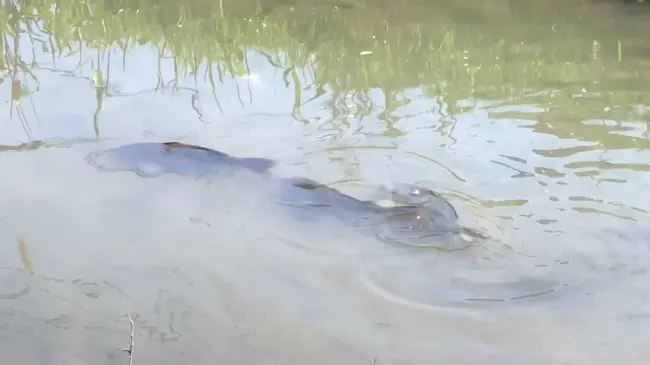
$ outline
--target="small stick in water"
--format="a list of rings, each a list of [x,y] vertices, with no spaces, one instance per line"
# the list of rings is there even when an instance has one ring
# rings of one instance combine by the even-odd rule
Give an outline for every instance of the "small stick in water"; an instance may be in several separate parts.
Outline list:
[[[133,360],[134,340],[134,322],[129,312],[127,314],[130,324],[130,345],[128,348],[124,348],[123,351],[128,353],[129,355],[129,365],[133,365]]]

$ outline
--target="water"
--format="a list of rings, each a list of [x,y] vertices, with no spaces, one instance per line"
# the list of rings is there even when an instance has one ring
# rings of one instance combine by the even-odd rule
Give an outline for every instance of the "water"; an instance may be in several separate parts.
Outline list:
[[[0,219],[0,361],[25,364],[127,364],[129,339],[128,312],[135,322],[133,364],[430,364],[432,357],[448,364],[586,364],[639,363],[650,354],[648,267],[650,259],[649,197],[648,88],[647,5],[578,0],[550,4],[528,1],[441,2],[435,6],[416,3],[319,2],[187,3],[164,7],[138,2],[117,4],[59,2],[56,13],[48,2],[1,6],[5,34],[0,89],[4,106],[0,114]],[[144,177],[128,171],[100,172],[85,162],[89,153],[129,143],[180,140],[240,156],[276,159],[278,176],[305,176],[362,198],[376,198],[376,186],[401,182],[421,184],[441,192],[454,204],[464,224],[488,233],[493,239],[474,249],[447,253],[388,244],[328,217],[306,219],[274,204],[254,178],[237,176],[211,182],[172,175]]]

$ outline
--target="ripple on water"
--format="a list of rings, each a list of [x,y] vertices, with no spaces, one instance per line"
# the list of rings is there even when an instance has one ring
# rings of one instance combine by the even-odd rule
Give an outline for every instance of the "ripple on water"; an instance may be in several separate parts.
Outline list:
[[[405,306],[427,310],[483,308],[501,308],[516,309],[536,308],[540,305],[555,306],[558,295],[575,291],[591,278],[592,272],[581,270],[583,263],[578,256],[572,256],[573,262],[560,253],[534,254],[523,252],[522,247],[510,234],[515,232],[504,222],[499,223],[477,202],[468,199],[469,206],[461,215],[470,227],[475,227],[490,237],[464,250],[448,252],[420,249],[404,249],[401,254],[366,260],[360,279],[369,291],[385,299]]]
[[[492,247],[453,252],[410,251],[410,255],[401,255],[366,261],[360,278],[366,289],[384,299],[405,306],[423,310],[468,309],[503,309],[513,313],[544,315],[552,312],[569,310],[589,313],[588,309],[610,312],[620,310],[631,313],[643,312],[637,306],[641,297],[650,295],[646,285],[642,286],[638,283],[645,282],[650,254],[647,229],[643,225],[626,223],[617,226],[613,222],[611,227],[592,225],[568,229],[562,234],[551,234],[531,226],[523,227],[522,233],[526,232],[521,244],[509,238],[510,250],[504,240],[493,239]]]
[[[463,225],[477,230],[492,238],[484,240],[477,240],[470,245],[458,250],[438,250],[433,244],[426,247],[420,247],[400,241],[400,237],[387,239],[380,232],[378,240],[355,233],[351,230],[344,235],[342,229],[323,231],[323,237],[328,237],[320,243],[316,225],[309,232],[310,237],[292,239],[284,234],[283,241],[294,248],[317,255],[347,257],[360,267],[362,283],[368,290],[388,300],[409,306],[430,309],[484,305],[491,303],[506,303],[547,296],[566,286],[561,272],[566,270],[567,263],[550,259],[546,262],[542,259],[526,256],[508,244],[511,240],[507,237],[510,230],[480,207],[480,202],[464,199],[470,204],[457,204]],[[339,232],[340,236],[334,238],[333,231]],[[460,205],[470,205],[466,209]]]
[[[549,295],[567,286],[555,271],[556,265],[539,266],[522,258],[506,260],[502,259],[492,260],[483,258],[473,259],[466,256],[461,258],[457,253],[432,254],[428,253],[414,254],[408,257],[403,256],[369,264],[361,278],[367,289],[385,299],[408,306],[433,309],[445,307],[468,308],[474,306],[501,305]]]

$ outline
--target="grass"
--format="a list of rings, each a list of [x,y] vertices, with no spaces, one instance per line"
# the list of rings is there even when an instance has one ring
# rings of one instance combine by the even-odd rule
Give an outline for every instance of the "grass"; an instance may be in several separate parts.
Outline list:
[[[173,58],[176,81],[189,77],[200,78],[214,86],[226,78],[248,75],[249,71],[247,54],[258,51],[270,64],[284,71],[287,85],[293,85],[296,102],[294,115],[299,117],[299,107],[304,100],[303,89],[328,90],[338,95],[357,95],[363,97],[372,89],[383,90],[388,109],[399,106],[398,94],[407,89],[421,88],[427,96],[444,97],[452,113],[463,112],[455,101],[480,99],[493,101],[547,104],[584,113],[590,113],[589,98],[576,98],[575,93],[595,93],[612,105],[613,118],[623,119],[630,118],[638,104],[648,104],[648,92],[627,87],[636,79],[650,75],[650,63],[637,59],[627,59],[624,41],[613,39],[600,39],[596,45],[588,34],[601,28],[598,22],[582,21],[578,24],[574,18],[558,19],[552,26],[528,23],[524,20],[499,26],[453,21],[438,10],[443,6],[419,8],[418,19],[414,20],[404,15],[390,17],[391,11],[359,1],[332,3],[327,1],[278,4],[267,0],[234,1],[230,0],[211,1],[197,0],[166,1],[140,0],[127,1],[33,0],[4,2],[0,7],[0,22],[4,36],[0,38],[0,81],[10,80],[16,86],[12,88],[12,100],[17,101],[30,92],[27,80],[37,81],[32,70],[37,66],[35,55],[25,55],[18,52],[19,34],[28,35],[34,46],[51,55],[53,64],[60,56],[81,55],[89,49],[99,50],[94,81],[101,99],[104,73],[99,67],[102,57],[108,57],[115,48],[124,54],[137,45],[148,44],[156,49],[160,58]],[[543,95],[537,92],[540,88],[557,91]],[[612,75],[625,82],[611,82]]]

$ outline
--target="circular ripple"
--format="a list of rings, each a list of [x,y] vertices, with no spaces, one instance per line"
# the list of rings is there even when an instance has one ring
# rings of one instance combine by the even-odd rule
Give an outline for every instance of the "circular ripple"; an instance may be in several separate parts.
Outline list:
[[[512,245],[510,234],[512,231],[505,222],[497,223],[498,219],[494,217],[474,199],[465,196],[455,200],[464,200],[467,204],[457,204],[462,225],[479,231],[490,239],[475,240],[462,249],[452,250],[427,250],[422,248],[405,250],[401,254],[379,259],[366,260],[361,278],[363,285],[370,291],[384,299],[408,306],[431,309],[445,307],[463,307],[493,305],[503,305],[507,303],[520,303],[524,300],[536,300],[547,297],[566,286],[567,271],[572,269],[570,263],[547,258],[543,259],[517,251],[518,245]]]
[[[557,268],[563,264],[557,261],[547,265],[540,265],[536,260],[525,257],[509,258],[479,257],[468,255],[468,251],[449,253],[414,253],[409,256],[402,256],[365,263],[365,270],[361,276],[361,280],[367,289],[385,299],[402,304],[419,307],[463,307],[510,302],[548,295],[566,286]]]

